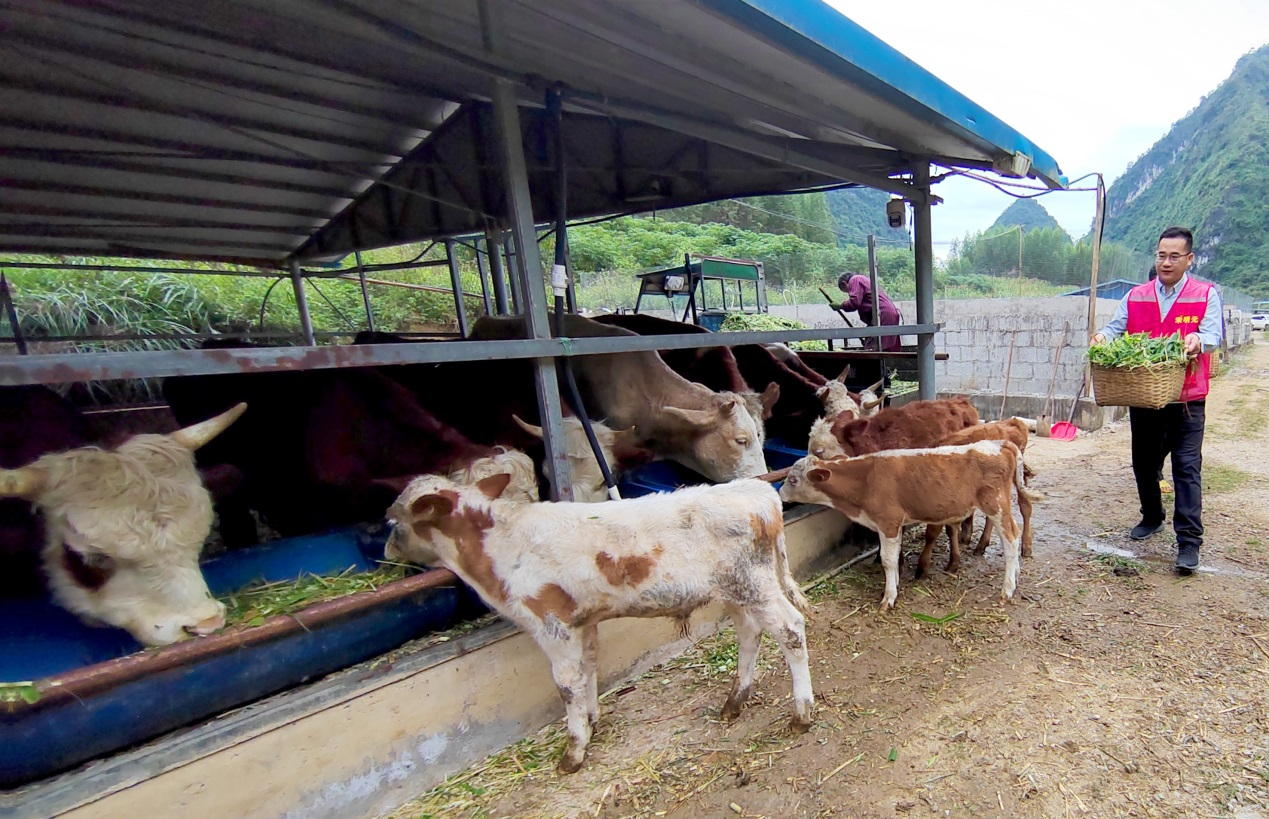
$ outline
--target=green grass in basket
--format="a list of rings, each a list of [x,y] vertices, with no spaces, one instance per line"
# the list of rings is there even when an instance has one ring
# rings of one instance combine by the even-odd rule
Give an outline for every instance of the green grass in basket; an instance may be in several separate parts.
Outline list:
[[[340,574],[331,576],[303,574],[295,580],[279,581],[251,586],[219,598],[226,606],[226,627],[244,624],[259,626],[269,617],[280,614],[291,614],[316,603],[365,591],[370,591],[406,576],[408,568],[399,564],[382,564],[379,568],[371,571],[355,572],[351,566]]]
[[[1091,363],[1111,368],[1156,368],[1186,362],[1184,344],[1179,334],[1163,337],[1152,337],[1144,333],[1122,335],[1111,341],[1091,345],[1088,351],[1088,357]]]

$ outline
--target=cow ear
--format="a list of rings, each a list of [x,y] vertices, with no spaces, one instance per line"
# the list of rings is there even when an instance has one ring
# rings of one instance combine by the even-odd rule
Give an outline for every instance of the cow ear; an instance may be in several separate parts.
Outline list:
[[[822,484],[829,480],[831,474],[829,470],[821,467],[818,467],[810,470],[807,474],[808,479],[813,483],[818,484]]]
[[[474,486],[491,500],[498,499],[505,490],[510,482],[512,476],[508,473],[496,473],[477,482]]]
[[[762,409],[762,417],[764,421],[772,416],[773,408],[778,400],[780,392],[779,384],[772,381],[761,395]]]
[[[717,416],[716,411],[702,410],[690,410],[677,407],[668,406],[663,408],[662,412],[669,417],[679,421],[693,429],[699,429],[709,426]]]
[[[432,523],[452,513],[454,509],[454,504],[452,500],[439,494],[427,494],[417,498],[410,504],[410,510],[413,516],[413,524],[419,524]]]

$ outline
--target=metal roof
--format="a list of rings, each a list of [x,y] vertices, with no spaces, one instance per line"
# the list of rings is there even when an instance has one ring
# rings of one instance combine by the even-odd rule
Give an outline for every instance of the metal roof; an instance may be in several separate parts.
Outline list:
[[[407,0],[220,0],[216,2],[124,0],[6,0],[0,4],[0,108],[0,252],[212,259],[270,266],[335,257],[350,251],[476,231],[507,220],[489,113],[492,79],[517,80],[535,218],[545,222],[553,212],[554,156],[542,103],[548,87],[563,91],[570,217],[596,216],[851,182],[919,196],[899,178],[917,158],[970,167],[1001,167],[1019,153],[1031,161],[1029,175],[1056,187],[1065,183],[1055,162],[1033,143],[819,0]]]

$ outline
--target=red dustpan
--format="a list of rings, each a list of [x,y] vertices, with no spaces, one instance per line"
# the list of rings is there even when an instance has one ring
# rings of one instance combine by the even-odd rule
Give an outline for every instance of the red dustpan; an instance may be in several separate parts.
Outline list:
[[[1074,415],[1078,406],[1078,402],[1084,391],[1084,383],[1080,383],[1082,384],[1073,401],[1070,415],[1067,422],[1059,422],[1053,425],[1050,435],[1051,438],[1068,441],[1075,438],[1078,430],[1076,426],[1072,423]]]
[[[1072,422],[1060,422],[1053,425],[1050,436],[1052,438],[1062,440],[1072,440],[1077,435],[1077,428]]]

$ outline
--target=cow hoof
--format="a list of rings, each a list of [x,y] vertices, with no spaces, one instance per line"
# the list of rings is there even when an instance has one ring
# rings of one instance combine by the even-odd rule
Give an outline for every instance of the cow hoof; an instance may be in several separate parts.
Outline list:
[[[567,752],[561,759],[557,767],[557,772],[564,775],[573,774],[580,770],[583,764],[584,756],[575,760],[571,759]]]
[[[809,720],[805,721],[795,716],[790,720],[790,730],[792,733],[799,734],[807,733],[813,725],[813,721]]]
[[[740,706],[728,701],[721,710],[720,715],[721,719],[727,721],[734,721],[739,717],[741,710]]]

